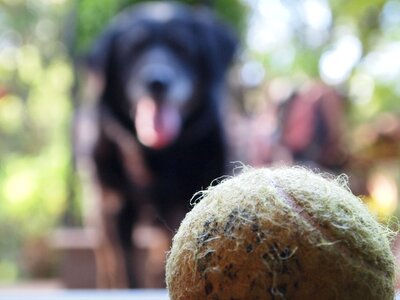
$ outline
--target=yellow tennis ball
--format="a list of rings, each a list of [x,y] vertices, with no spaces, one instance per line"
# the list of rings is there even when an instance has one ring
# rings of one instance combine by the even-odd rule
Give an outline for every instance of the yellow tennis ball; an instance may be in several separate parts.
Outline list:
[[[166,283],[172,300],[235,299],[316,299],[365,300],[369,299],[394,300],[394,259],[391,253],[388,236],[389,232],[372,217],[363,203],[348,190],[345,178],[329,179],[299,167],[271,169],[250,169],[203,192],[203,198],[184,219],[173,240],[173,244],[167,259],[166,270]]]

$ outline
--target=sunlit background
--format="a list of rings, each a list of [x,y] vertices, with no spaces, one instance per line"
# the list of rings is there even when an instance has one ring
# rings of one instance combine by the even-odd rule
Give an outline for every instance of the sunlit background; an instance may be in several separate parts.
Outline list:
[[[339,170],[349,174],[351,186],[383,223],[398,215],[400,140],[400,83],[400,0],[306,0],[302,1],[294,0],[215,0],[214,4],[218,12],[241,33],[242,45],[232,77],[233,96],[246,126],[258,126],[256,140],[261,145],[257,152],[268,151],[280,128],[275,112],[295,91],[300,92],[312,83],[319,82],[333,89],[343,97],[343,118],[339,120],[347,158]],[[37,279],[57,277],[56,259],[49,238],[57,227],[81,226],[82,189],[74,173],[74,160],[71,150],[71,134],[70,125],[74,109],[80,103],[79,62],[93,39],[109,18],[130,1],[64,0],[0,0],[0,272],[0,284]],[[256,156],[245,157],[244,161],[255,165],[268,164]]]

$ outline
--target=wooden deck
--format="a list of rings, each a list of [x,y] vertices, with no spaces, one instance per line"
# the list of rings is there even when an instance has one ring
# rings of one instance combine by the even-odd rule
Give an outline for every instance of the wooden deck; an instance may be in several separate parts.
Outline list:
[[[114,291],[92,290],[79,290],[67,291],[69,290],[51,291],[27,290],[17,291],[13,290],[5,291],[0,291],[0,299],[3,300],[65,300],[168,300],[169,298],[166,290],[130,290]]]

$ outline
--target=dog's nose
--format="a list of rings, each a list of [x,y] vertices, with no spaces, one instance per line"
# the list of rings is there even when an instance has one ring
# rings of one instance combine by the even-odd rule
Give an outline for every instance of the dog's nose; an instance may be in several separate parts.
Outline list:
[[[164,76],[160,74],[156,75],[158,76],[151,76],[147,81],[147,85],[148,91],[152,94],[156,96],[160,96],[164,95],[167,91],[170,84],[170,79],[166,76]]]
[[[158,100],[162,100],[167,94],[174,81],[174,71],[168,64],[164,63],[153,62],[145,66],[142,70],[141,76],[143,85],[149,94]]]

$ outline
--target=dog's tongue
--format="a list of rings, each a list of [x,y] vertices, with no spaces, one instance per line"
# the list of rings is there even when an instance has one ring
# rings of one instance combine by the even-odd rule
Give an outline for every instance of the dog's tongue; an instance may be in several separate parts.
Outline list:
[[[156,104],[150,97],[139,101],[136,108],[135,117],[135,123],[137,135],[140,142],[144,145],[152,148],[159,149],[163,148],[172,143],[179,133],[181,122],[179,114],[177,110],[169,105],[165,104]]]

